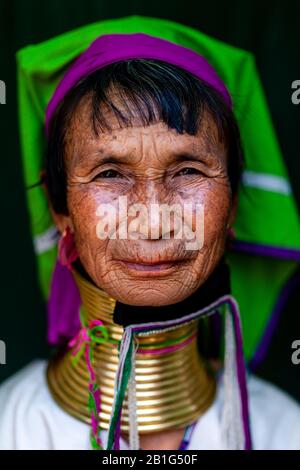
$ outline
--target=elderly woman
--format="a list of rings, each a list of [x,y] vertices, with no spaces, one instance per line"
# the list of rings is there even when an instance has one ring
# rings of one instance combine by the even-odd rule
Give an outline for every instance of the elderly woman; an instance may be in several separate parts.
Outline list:
[[[129,29],[130,19],[112,22],[116,35],[104,30],[72,63],[52,93],[46,112],[47,153],[42,179],[53,220],[59,233],[58,254],[49,296],[49,341],[61,346],[47,365],[44,361],[35,362],[6,382],[0,389],[0,446],[4,448],[27,449],[249,449],[300,448],[300,410],[295,402],[274,387],[253,376],[246,380],[238,305],[231,293],[229,270],[225,257],[238,205],[238,191],[243,165],[240,135],[228,89],[209,62],[196,51],[162,38],[161,32],[147,34],[147,19],[136,32]],[[217,325],[225,331],[225,353],[214,361],[203,345]],[[213,336],[220,344],[221,335]]]

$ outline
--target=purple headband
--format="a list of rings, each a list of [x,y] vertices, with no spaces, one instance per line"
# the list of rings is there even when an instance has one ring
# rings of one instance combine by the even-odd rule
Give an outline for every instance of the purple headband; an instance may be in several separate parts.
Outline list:
[[[46,112],[46,133],[49,134],[49,125],[52,117],[57,107],[66,95],[80,80],[93,72],[110,64],[126,60],[135,59],[154,59],[161,60],[179,67],[191,73],[205,82],[218,91],[223,97],[228,106],[232,107],[232,103],[230,95],[226,87],[213,68],[202,56],[190,49],[175,44],[166,40],[141,33],[134,34],[119,34],[103,35],[94,40],[91,44],[75,61],[68,70],[56,88],[53,95],[48,104]]]

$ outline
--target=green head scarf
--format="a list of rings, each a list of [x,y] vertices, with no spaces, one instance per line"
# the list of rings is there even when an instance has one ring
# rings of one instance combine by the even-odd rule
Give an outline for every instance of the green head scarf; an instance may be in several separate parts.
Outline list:
[[[17,56],[20,131],[25,183],[27,187],[33,185],[40,180],[40,172],[43,167],[46,144],[45,133],[45,113],[46,107],[58,83],[72,62],[100,35],[119,33],[143,33],[164,39],[193,50],[206,58],[226,85],[232,97],[234,111],[239,124],[245,155],[245,167],[234,229],[236,237],[233,248],[226,254],[231,268],[232,291],[240,306],[244,338],[244,349],[246,360],[256,361],[267,346],[269,334],[274,324],[274,318],[282,305],[279,294],[286,291],[286,285],[298,265],[300,258],[300,230],[298,214],[284,163],[270,117],[266,101],[253,57],[250,53],[230,46],[207,36],[200,32],[173,22],[136,16],[113,20],[103,21],[82,27],[36,45],[30,45],[18,51]],[[40,285],[44,298],[48,297],[51,278],[57,256],[57,242],[56,231],[48,207],[47,199],[43,188],[38,185],[27,191],[27,196],[33,241],[36,255]]]

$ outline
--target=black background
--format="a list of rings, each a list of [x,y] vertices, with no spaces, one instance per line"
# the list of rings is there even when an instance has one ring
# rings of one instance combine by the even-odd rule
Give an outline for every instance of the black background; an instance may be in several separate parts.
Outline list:
[[[296,106],[291,103],[291,82],[300,78],[300,1],[232,0],[222,1],[182,0],[87,0],[83,1],[57,0],[46,1],[30,0],[0,0],[0,79],[5,81],[7,90],[7,105],[0,105],[0,130],[1,180],[0,189],[1,219],[0,318],[0,338],[7,343],[7,365],[0,365],[0,380],[6,377],[35,357],[45,357],[49,352],[45,339],[45,309],[38,290],[32,242],[30,237],[20,157],[17,116],[15,53],[20,48],[31,43],[36,43],[88,23],[135,14],[170,19],[199,29],[203,32],[224,41],[254,53],[281,146],[298,203],[300,199],[299,177],[300,173],[299,143],[300,125],[300,105]],[[300,367],[291,363],[291,345],[294,339],[300,339],[300,293],[294,292],[282,316],[267,356],[257,373],[278,385],[300,400]]]

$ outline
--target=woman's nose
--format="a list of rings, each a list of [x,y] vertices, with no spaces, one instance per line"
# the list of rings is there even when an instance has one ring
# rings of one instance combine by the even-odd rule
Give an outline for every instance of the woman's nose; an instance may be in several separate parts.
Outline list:
[[[163,239],[168,239],[172,238],[180,219],[180,205],[170,205],[164,202],[155,202],[151,201],[146,204],[142,203],[135,204],[130,207],[128,211],[130,222],[128,226],[128,229],[131,235],[137,238],[156,240]]]

